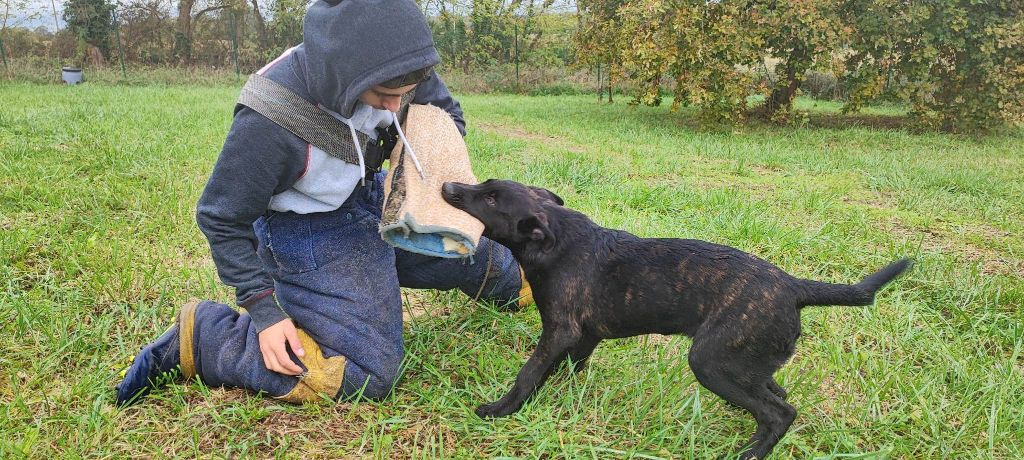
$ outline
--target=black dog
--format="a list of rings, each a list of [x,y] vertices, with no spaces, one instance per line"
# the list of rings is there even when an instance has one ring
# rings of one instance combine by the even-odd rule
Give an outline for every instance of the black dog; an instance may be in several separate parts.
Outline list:
[[[640,238],[626,232],[600,227],[580,213],[564,207],[562,199],[550,191],[509,181],[490,180],[478,185],[444,183],[441,193],[447,202],[484,222],[484,235],[508,247],[524,270],[540,312],[543,328],[537,348],[520,371],[511,390],[498,401],[478,407],[476,413],[482,417],[501,417],[516,412],[563,359],[569,357],[579,370],[601,340],[653,333],[686,335],[694,338],[687,362],[699,383],[729,402],[752,413],[758,426],[741,458],[765,458],[795,419],[796,410],[784,400],[787,395],[772,376],[792,355],[800,330],[800,309],[812,305],[871,305],[877,290],[909,268],[909,259],[897,261],[854,285],[839,285],[795,278],[770,263],[736,249],[697,240]]]

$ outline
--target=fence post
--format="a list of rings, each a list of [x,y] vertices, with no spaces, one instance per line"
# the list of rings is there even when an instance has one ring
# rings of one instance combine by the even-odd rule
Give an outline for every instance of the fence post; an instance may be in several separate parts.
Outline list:
[[[112,15],[115,29],[115,33],[117,41],[121,66],[123,78],[127,80],[125,58],[121,39],[119,29],[119,21],[117,17],[117,12],[116,8],[112,11]]]
[[[240,80],[240,68],[238,60],[237,19],[236,21],[237,11],[232,7],[231,12],[230,20],[232,32],[233,52],[233,59],[236,71],[236,81]]]
[[[519,51],[518,18],[516,18],[514,26],[514,48],[516,80],[516,92],[519,93],[520,91],[520,81],[519,58]]]

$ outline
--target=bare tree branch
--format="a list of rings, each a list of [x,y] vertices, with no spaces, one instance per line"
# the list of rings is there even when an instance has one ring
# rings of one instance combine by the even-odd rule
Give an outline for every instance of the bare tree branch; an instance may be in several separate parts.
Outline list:
[[[210,12],[228,8],[231,6],[229,5],[217,5],[219,6],[214,6],[203,9],[193,15],[193,20],[197,20],[203,15]]]

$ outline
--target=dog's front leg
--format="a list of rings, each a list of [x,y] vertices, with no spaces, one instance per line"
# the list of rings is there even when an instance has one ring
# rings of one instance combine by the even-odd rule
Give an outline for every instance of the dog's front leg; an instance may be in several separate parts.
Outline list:
[[[504,417],[517,411],[528,398],[539,388],[554,369],[555,365],[565,359],[570,349],[580,341],[582,334],[579,329],[568,326],[563,326],[556,328],[545,328],[542,332],[537,348],[520,371],[512,388],[507,394],[497,401],[477,407],[475,413],[482,418]]]

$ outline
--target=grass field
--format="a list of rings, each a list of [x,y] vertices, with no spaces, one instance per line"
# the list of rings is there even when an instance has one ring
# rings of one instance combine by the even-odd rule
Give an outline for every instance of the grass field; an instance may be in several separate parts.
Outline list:
[[[130,409],[114,409],[112,387],[131,354],[166,328],[179,305],[196,296],[230,303],[234,294],[217,280],[205,240],[194,224],[194,206],[225,136],[238,87],[45,86],[0,81],[0,458],[233,457],[493,457],[706,458],[734,451],[754,431],[754,420],[699,386],[686,365],[687,338],[654,336],[603,342],[586,371],[572,377],[563,367],[521,412],[500,421],[480,421],[471,410],[505,392],[539,335],[537,312],[503,313],[454,293],[409,293],[410,310],[418,313],[406,324],[407,370],[394,396],[387,402],[292,406],[240,391],[205,387],[199,383],[172,385]],[[833,104],[799,101],[809,116],[793,128],[755,125],[721,131],[698,127],[690,113],[669,114],[666,109],[599,104],[591,97],[468,96],[462,99],[470,126],[468,140],[478,178],[510,178],[550,188],[599,223],[647,236],[699,238],[748,250],[799,276],[849,283],[901,256],[914,256],[919,263],[911,273],[882,292],[873,308],[807,308],[797,354],[778,375],[800,415],[775,452],[775,458],[1023,458],[1024,450],[1024,135],[1013,133],[979,139],[903,130],[896,109],[880,109],[856,118],[841,118]]]

